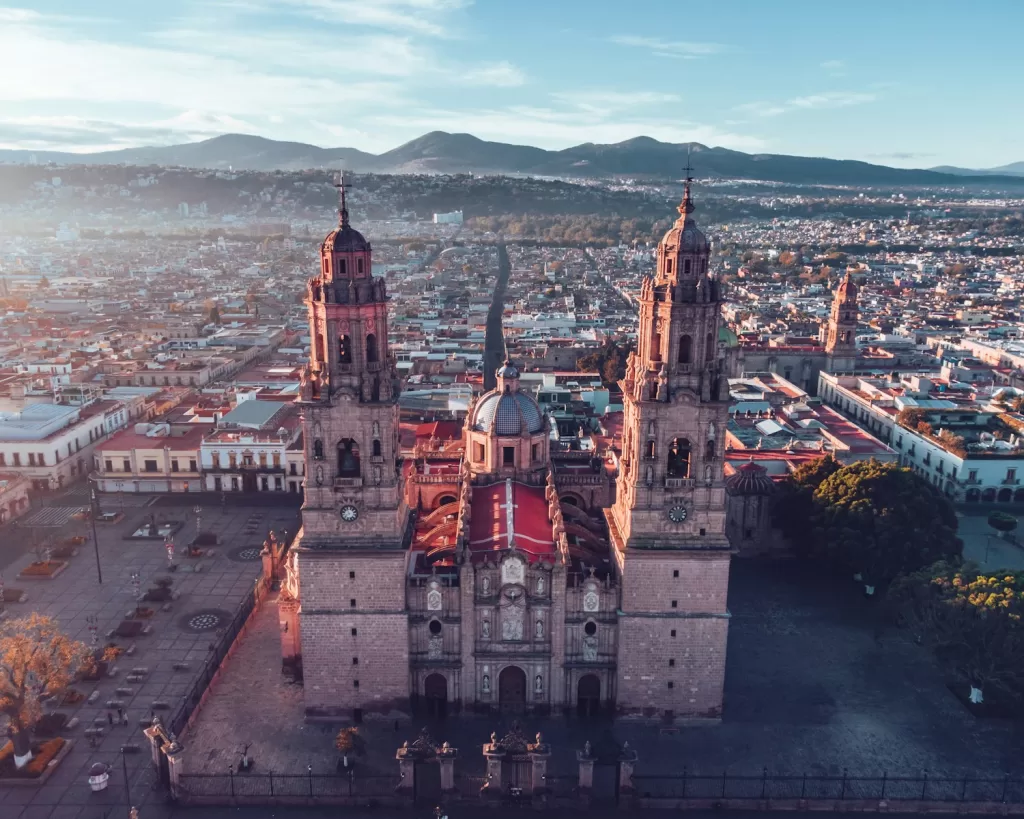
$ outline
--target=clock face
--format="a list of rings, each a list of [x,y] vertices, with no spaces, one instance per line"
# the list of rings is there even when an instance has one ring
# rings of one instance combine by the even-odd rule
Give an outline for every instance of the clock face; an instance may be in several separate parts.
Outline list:
[[[340,515],[343,521],[351,523],[357,519],[358,515],[358,509],[353,505],[349,504],[342,507],[340,511]]]
[[[685,521],[687,517],[687,510],[685,506],[681,505],[675,505],[668,512],[669,519],[674,523],[680,523]]]

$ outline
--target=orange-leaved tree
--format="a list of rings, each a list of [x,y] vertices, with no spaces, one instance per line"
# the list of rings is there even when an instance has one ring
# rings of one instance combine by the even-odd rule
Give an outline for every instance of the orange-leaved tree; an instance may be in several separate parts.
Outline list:
[[[83,643],[73,640],[61,632],[54,618],[33,614],[27,617],[7,621],[0,624],[0,712],[9,718],[8,732],[13,745],[15,764],[20,769],[32,758],[30,738],[31,731],[42,716],[41,697],[45,694],[56,694],[64,690],[73,680],[89,651]]]

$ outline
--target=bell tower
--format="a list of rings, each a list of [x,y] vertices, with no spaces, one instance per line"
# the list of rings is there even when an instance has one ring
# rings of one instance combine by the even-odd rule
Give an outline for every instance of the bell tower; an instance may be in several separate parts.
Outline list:
[[[641,284],[637,351],[630,355],[622,388],[625,414],[622,450],[615,503],[606,513],[615,554],[623,577],[619,640],[618,701],[623,711],[668,717],[717,717],[721,710],[728,622],[727,599],[730,549],[725,530],[726,497],[722,470],[729,394],[727,381],[732,360],[718,343],[722,295],[720,283],[709,269],[710,243],[693,218],[692,181],[688,167],[678,218],[658,246],[656,272]]]
[[[305,453],[305,478],[302,526],[296,542],[303,672],[307,714],[358,717],[357,712],[403,708],[408,698],[408,679],[393,669],[407,667],[408,636],[404,589],[404,568],[410,533],[410,517],[400,479],[398,381],[388,344],[387,299],[384,280],[372,277],[372,247],[350,223],[344,176],[339,178],[339,226],[328,234],[320,248],[319,272],[307,282],[307,300],[311,343],[310,360],[300,387]]]
[[[838,372],[852,372],[856,365],[857,353],[855,340],[858,318],[858,289],[848,270],[834,295],[826,336],[827,371],[831,373]]]

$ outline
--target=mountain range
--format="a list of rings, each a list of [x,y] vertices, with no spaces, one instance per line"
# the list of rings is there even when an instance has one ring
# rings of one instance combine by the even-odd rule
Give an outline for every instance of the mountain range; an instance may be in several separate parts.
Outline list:
[[[613,144],[586,143],[559,151],[482,140],[472,135],[434,131],[376,156],[353,148],[324,148],[304,143],[279,141],[251,135],[229,134],[193,143],[82,154],[44,151],[0,150],[0,163],[114,164],[175,166],[262,171],[324,168],[383,173],[464,173],[603,178],[614,177],[678,179],[689,158],[697,176],[803,184],[896,186],[907,185],[932,186],[974,184],[1024,186],[1024,162],[982,171],[950,167],[927,169],[902,169],[856,161],[771,154],[752,154],[695,143],[665,143],[643,136]]]

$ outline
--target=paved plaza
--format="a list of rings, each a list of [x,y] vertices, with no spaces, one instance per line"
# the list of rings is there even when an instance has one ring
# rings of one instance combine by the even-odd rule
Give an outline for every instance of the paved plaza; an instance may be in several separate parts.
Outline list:
[[[269,530],[294,532],[298,527],[297,503],[269,503],[207,495],[101,497],[102,511],[124,511],[123,521],[97,525],[103,582],[99,584],[92,541],[81,546],[62,573],[50,580],[21,580],[15,575],[34,558],[31,544],[38,540],[90,534],[90,523],[70,517],[87,502],[84,493],[72,491],[48,500],[22,521],[0,529],[0,561],[7,590],[16,587],[28,593],[25,603],[7,603],[8,618],[37,612],[55,617],[67,634],[91,646],[90,617],[95,617],[99,646],[112,642],[125,649],[134,644],[133,654],[122,654],[116,661],[116,673],[94,682],[77,682],[73,688],[93,701],[56,709],[80,723],[59,733],[75,745],[44,786],[0,787],[0,815],[5,819],[99,819],[108,809],[111,817],[127,815],[121,746],[135,744],[141,751],[125,755],[133,804],[159,806],[167,797],[156,785],[143,725],[155,713],[169,720],[203,667],[212,647],[261,573],[260,548]],[[145,620],[151,633],[127,638],[109,636],[135,607],[133,573],[139,573],[139,590],[144,593],[160,578],[171,578],[175,599],[168,604],[144,603],[154,614]],[[174,536],[177,569],[170,572],[163,539],[130,539],[131,532],[152,518],[181,524]],[[196,535],[195,504],[202,504],[201,529],[219,536],[213,555],[187,559],[183,549]],[[109,790],[94,795],[87,785],[88,768],[98,760],[112,766]],[[124,707],[128,725],[110,725],[108,701]],[[92,748],[84,731],[99,725],[104,731]],[[146,671],[135,682],[127,679],[135,669]],[[25,525],[35,518],[37,527]],[[58,527],[49,522],[64,519]]]
[[[999,510],[1016,515],[1018,522],[1018,529],[1007,539],[1000,536],[988,525],[987,519],[991,507],[962,507],[958,509],[958,532],[964,543],[964,557],[977,563],[984,569],[992,570],[1004,568],[1015,570],[1024,569],[1024,516],[1017,505],[1003,507]]]
[[[773,772],[818,775],[867,775],[996,776],[1021,770],[1022,737],[1008,721],[975,719],[951,693],[929,653],[881,624],[880,608],[863,597],[857,584],[824,580],[797,564],[735,561],[730,594],[731,624],[724,719],[720,725],[684,726],[673,729],[635,722],[570,718],[525,719],[528,736],[539,730],[554,749],[549,770],[560,777],[575,772],[575,751],[610,730],[619,742],[626,740],[640,753],[637,774],[703,773],[759,774],[765,765]],[[249,742],[258,773],[304,773],[310,764],[314,773],[334,773],[338,757],[332,746],[337,725],[304,724],[301,689],[284,681],[279,672],[277,601],[268,600],[238,652],[231,658],[213,696],[186,738],[186,771],[221,773],[237,758],[236,749]],[[483,772],[481,746],[494,729],[501,735],[511,719],[463,715],[429,725],[432,735],[461,749],[456,770],[471,775]],[[371,746],[369,757],[360,763],[369,774],[396,774],[395,751],[402,741],[413,738],[422,723],[387,719],[366,721],[362,729]]]

